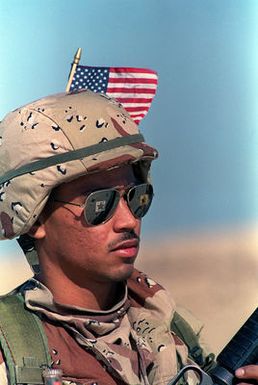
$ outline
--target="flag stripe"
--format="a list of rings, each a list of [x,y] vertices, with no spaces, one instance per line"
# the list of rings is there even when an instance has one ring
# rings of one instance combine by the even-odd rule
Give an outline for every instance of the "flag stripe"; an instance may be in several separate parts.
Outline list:
[[[147,112],[140,114],[131,114],[131,117],[135,118],[139,118],[137,117],[142,118],[146,115]]]
[[[136,88],[134,92],[132,93],[132,88],[124,87],[108,87],[107,90],[107,92],[112,93],[126,93],[131,94],[129,93],[135,94],[137,90],[137,95],[140,94],[155,94],[155,89],[152,89]]]
[[[130,93],[125,94],[110,92],[107,89],[107,94],[113,97],[113,98],[125,100],[123,99],[133,99],[137,101],[138,100],[146,99],[151,100],[153,95],[154,94],[140,94]]]
[[[127,111],[133,113],[134,111],[137,112],[145,111],[146,110],[146,106],[149,107],[149,105],[141,106],[130,107],[129,104],[128,104],[126,108]]]
[[[133,109],[136,104],[134,103],[129,103],[123,102],[123,103],[121,102],[126,110],[129,108],[131,108],[131,111],[128,112],[133,112]],[[151,104],[151,101],[150,103],[146,103],[141,105],[142,108],[144,108],[144,110],[148,110]],[[118,101],[120,101],[119,99]]]
[[[150,74],[138,73],[130,74],[123,72],[119,73],[110,73],[109,76],[110,79],[115,78],[121,78],[126,77],[127,79],[128,80],[132,78],[137,79],[144,79],[146,78],[151,79],[155,79],[157,78],[156,74]]]
[[[129,90],[127,91],[134,90],[135,90],[135,92],[142,89],[142,90],[154,90],[155,93],[157,86],[156,84],[143,84],[129,83],[121,82],[117,83],[113,83],[109,82],[108,90],[109,89],[114,89],[125,88]],[[151,92],[153,91],[149,91]]]
[[[145,78],[140,80],[140,82],[138,78],[129,78],[129,79],[125,77],[123,78],[110,78],[109,76],[109,83],[122,83],[143,84],[153,84],[157,85],[157,79],[149,79]]]
[[[110,67],[109,69],[110,73],[123,73],[121,72],[128,73],[138,73],[153,74],[157,77],[157,72],[149,69],[142,68],[124,67]],[[105,68],[107,68],[106,66]]]
[[[126,98],[116,97],[117,100],[119,100],[119,102],[123,104],[124,103],[141,103],[139,104],[145,103],[149,103],[153,100],[150,98]]]

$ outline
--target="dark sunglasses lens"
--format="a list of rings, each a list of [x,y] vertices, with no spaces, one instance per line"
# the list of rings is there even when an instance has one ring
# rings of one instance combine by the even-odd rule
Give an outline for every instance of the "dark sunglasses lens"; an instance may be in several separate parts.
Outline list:
[[[128,204],[130,208],[131,211],[136,218],[141,218],[146,215],[150,207],[152,201],[153,195],[153,189],[152,185],[148,184],[143,184],[134,187],[129,190],[128,195]]]
[[[85,205],[84,212],[85,218],[87,223],[91,225],[98,225],[106,221],[112,216],[115,209],[120,198],[118,192],[114,190],[104,190],[100,191],[97,191],[90,194],[87,199]]]

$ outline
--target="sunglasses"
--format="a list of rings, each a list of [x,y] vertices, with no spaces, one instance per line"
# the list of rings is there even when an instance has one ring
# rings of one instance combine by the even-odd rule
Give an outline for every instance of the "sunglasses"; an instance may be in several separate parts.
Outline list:
[[[88,225],[94,226],[105,223],[107,221],[113,216],[121,197],[125,199],[130,210],[134,217],[139,219],[146,215],[150,207],[153,196],[153,188],[151,184],[146,183],[142,184],[136,185],[125,190],[121,191],[114,188],[99,190],[90,193],[87,197],[84,204],[78,204],[55,199],[54,201],[84,208],[84,217]]]

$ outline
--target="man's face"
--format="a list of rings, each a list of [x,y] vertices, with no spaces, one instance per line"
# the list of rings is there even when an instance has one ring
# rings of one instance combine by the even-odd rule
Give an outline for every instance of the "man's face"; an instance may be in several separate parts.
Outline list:
[[[56,200],[82,204],[89,193],[96,190],[119,186],[119,190],[123,191],[129,185],[137,183],[131,166],[124,166],[108,172],[103,172],[81,177],[74,181],[60,185],[55,191],[52,199],[50,199],[46,208],[41,217],[42,228],[44,236],[38,241],[40,261],[43,267],[54,273],[59,272],[79,284],[84,281],[105,282],[125,280],[131,275],[139,247],[139,241],[141,221],[133,216],[124,198],[120,198],[118,205],[112,217],[105,223],[95,226],[88,226],[84,218],[83,208],[58,202]]]

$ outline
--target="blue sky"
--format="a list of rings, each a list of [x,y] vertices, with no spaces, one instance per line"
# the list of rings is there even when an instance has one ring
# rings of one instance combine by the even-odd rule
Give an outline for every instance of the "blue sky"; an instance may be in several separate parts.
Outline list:
[[[153,166],[153,179],[155,190],[155,198],[152,209],[144,221],[146,235],[181,233],[191,230],[224,227],[234,227],[257,222],[258,216],[258,131],[257,127],[258,117],[257,75],[258,63],[258,2],[254,0],[160,0],[78,0],[74,2],[66,0],[1,0],[0,5],[0,33],[1,39],[0,114],[1,118],[10,110],[45,95],[64,91],[71,61],[77,48],[83,47],[82,64],[108,66],[133,66],[154,68],[159,74],[159,85],[157,94],[150,112],[141,124],[142,130],[148,142],[159,149],[160,157]],[[0,255],[5,253],[5,245],[0,244]]]

